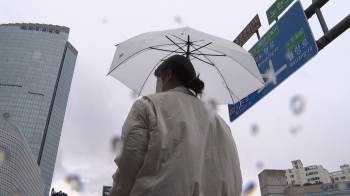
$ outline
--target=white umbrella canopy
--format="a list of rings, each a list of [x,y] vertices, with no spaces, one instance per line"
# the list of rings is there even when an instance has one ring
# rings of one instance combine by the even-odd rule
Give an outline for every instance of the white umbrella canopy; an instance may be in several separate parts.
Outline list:
[[[182,54],[189,58],[201,80],[205,83],[205,87],[202,99],[214,99],[217,104],[234,104],[258,89],[265,85],[254,59],[251,55],[241,47],[229,40],[224,39],[198,31],[189,27],[169,30],[145,33],[123,42],[117,46],[114,58],[108,74],[112,76],[127,86],[140,96],[155,93],[156,85],[156,78],[154,75],[154,71],[164,60],[173,55],[178,54]]]

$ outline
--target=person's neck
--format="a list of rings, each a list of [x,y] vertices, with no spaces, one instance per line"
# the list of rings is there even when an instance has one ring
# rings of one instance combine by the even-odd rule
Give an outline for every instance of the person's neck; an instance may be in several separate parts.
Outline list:
[[[167,91],[178,87],[183,86],[182,84],[171,84],[173,85],[165,86],[164,85],[163,91]]]

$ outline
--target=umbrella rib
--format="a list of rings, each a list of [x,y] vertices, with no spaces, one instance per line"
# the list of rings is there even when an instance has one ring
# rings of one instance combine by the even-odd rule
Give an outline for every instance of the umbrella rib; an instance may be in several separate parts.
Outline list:
[[[199,48],[198,48],[194,50],[190,51],[191,53],[198,50],[211,44],[213,43],[211,42],[209,43],[204,45]]]
[[[157,68],[157,64],[158,66],[160,62],[161,64],[161,60],[162,61],[167,57],[171,55],[171,54],[175,52],[172,52],[170,53],[161,59],[154,67],[147,77],[141,88],[139,94],[138,95],[139,97],[141,93],[143,88],[144,88],[144,86],[146,83],[149,77],[155,68],[156,66]],[[179,50],[178,48],[177,50]]]
[[[199,53],[201,54],[193,53],[191,54],[198,55],[211,56],[228,56],[224,54],[207,54]]]
[[[188,42],[174,35],[171,35],[176,38],[177,38],[182,41],[187,43]],[[192,41],[192,43],[203,41],[206,41],[202,39],[203,40]]]
[[[215,66],[214,64],[207,62],[199,58],[194,56],[191,54],[189,55],[197,59],[198,60],[199,60],[210,65]]]
[[[186,51],[172,40],[167,36],[165,37],[168,39],[174,44],[179,47],[179,49],[183,50],[186,54]]]
[[[136,52],[135,53],[131,55],[127,58],[114,68],[106,75],[108,75],[112,72],[122,64],[134,56],[148,49],[151,49],[149,48],[145,48],[141,50]],[[170,45],[174,45],[172,44],[163,44],[154,46],[153,47],[165,46]]]
[[[179,53],[183,54],[183,52],[179,52],[175,50],[175,51],[168,50],[155,48],[151,47],[149,48],[152,49],[162,51],[171,52],[175,53]]]
[[[214,51],[221,54],[225,55],[229,58],[230,58],[239,64],[247,71],[257,79],[265,86],[267,85],[263,82],[261,82],[259,78],[258,78],[249,70],[239,62],[230,56],[221,52],[210,48],[206,48],[206,49]],[[192,47],[196,48],[193,46],[195,44],[192,44]]]
[[[204,55],[205,58],[211,63],[212,63],[212,64],[217,70],[221,76],[224,81],[226,85],[226,87],[228,90],[233,103],[235,103],[233,99],[232,95],[237,98],[238,101],[239,99],[229,88],[226,81],[221,72],[215,65],[208,57]],[[192,47],[196,49],[197,48],[193,46],[193,45],[192,43]],[[199,53],[202,53],[200,52],[202,51],[198,50]]]

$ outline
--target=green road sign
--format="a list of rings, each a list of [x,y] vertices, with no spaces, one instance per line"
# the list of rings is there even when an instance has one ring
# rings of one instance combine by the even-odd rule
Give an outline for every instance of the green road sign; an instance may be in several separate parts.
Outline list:
[[[275,20],[290,4],[294,1],[292,0],[276,0],[275,2],[266,12],[269,24],[271,24],[273,20]]]
[[[285,43],[286,50],[289,51],[302,41],[305,37],[305,34],[303,28],[301,28],[296,34]]]

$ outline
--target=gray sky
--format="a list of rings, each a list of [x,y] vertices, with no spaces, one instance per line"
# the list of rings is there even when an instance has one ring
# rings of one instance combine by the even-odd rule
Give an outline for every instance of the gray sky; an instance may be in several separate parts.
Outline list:
[[[131,91],[113,78],[107,75],[115,50],[115,45],[131,37],[145,32],[189,26],[198,30],[231,40],[235,38],[251,19],[258,13],[262,23],[259,34],[263,35],[269,28],[265,12],[275,0],[214,0],[171,1],[151,0],[147,1],[77,0],[28,0],[0,0],[0,23],[41,23],[65,26],[71,28],[69,40],[79,51],[62,133],[53,180],[52,186],[71,195],[79,195],[71,192],[68,186],[63,183],[63,179],[70,174],[78,174],[82,180],[85,189],[79,194],[86,196],[101,195],[103,185],[111,185],[116,166],[113,161],[114,155],[110,149],[111,137],[121,134],[121,128],[132,104],[135,100],[131,95]],[[339,166],[344,163],[350,163],[349,153],[350,105],[349,76],[350,68],[348,47],[350,43],[350,31],[347,31],[257,104],[231,124],[229,120],[227,106],[219,106],[219,113],[230,125],[239,152],[244,183],[254,182],[258,184],[258,175],[262,169],[257,167],[257,163],[263,163],[263,168],[274,169],[290,169],[292,160],[299,159],[306,165],[322,165],[330,171],[340,170]],[[322,10],[330,29],[349,13],[350,1],[338,0],[327,3]],[[293,115],[290,106],[290,100],[295,95],[302,96],[306,104],[303,112],[299,115]],[[322,36],[322,30],[315,15],[309,21],[316,40]],[[243,48],[250,49],[257,40],[254,35]],[[301,0],[305,10],[311,4],[311,0]],[[258,134],[252,134],[252,125],[258,125]],[[176,15],[182,18],[182,23],[178,23],[175,19]],[[290,133],[293,127],[300,130],[295,134]]]

